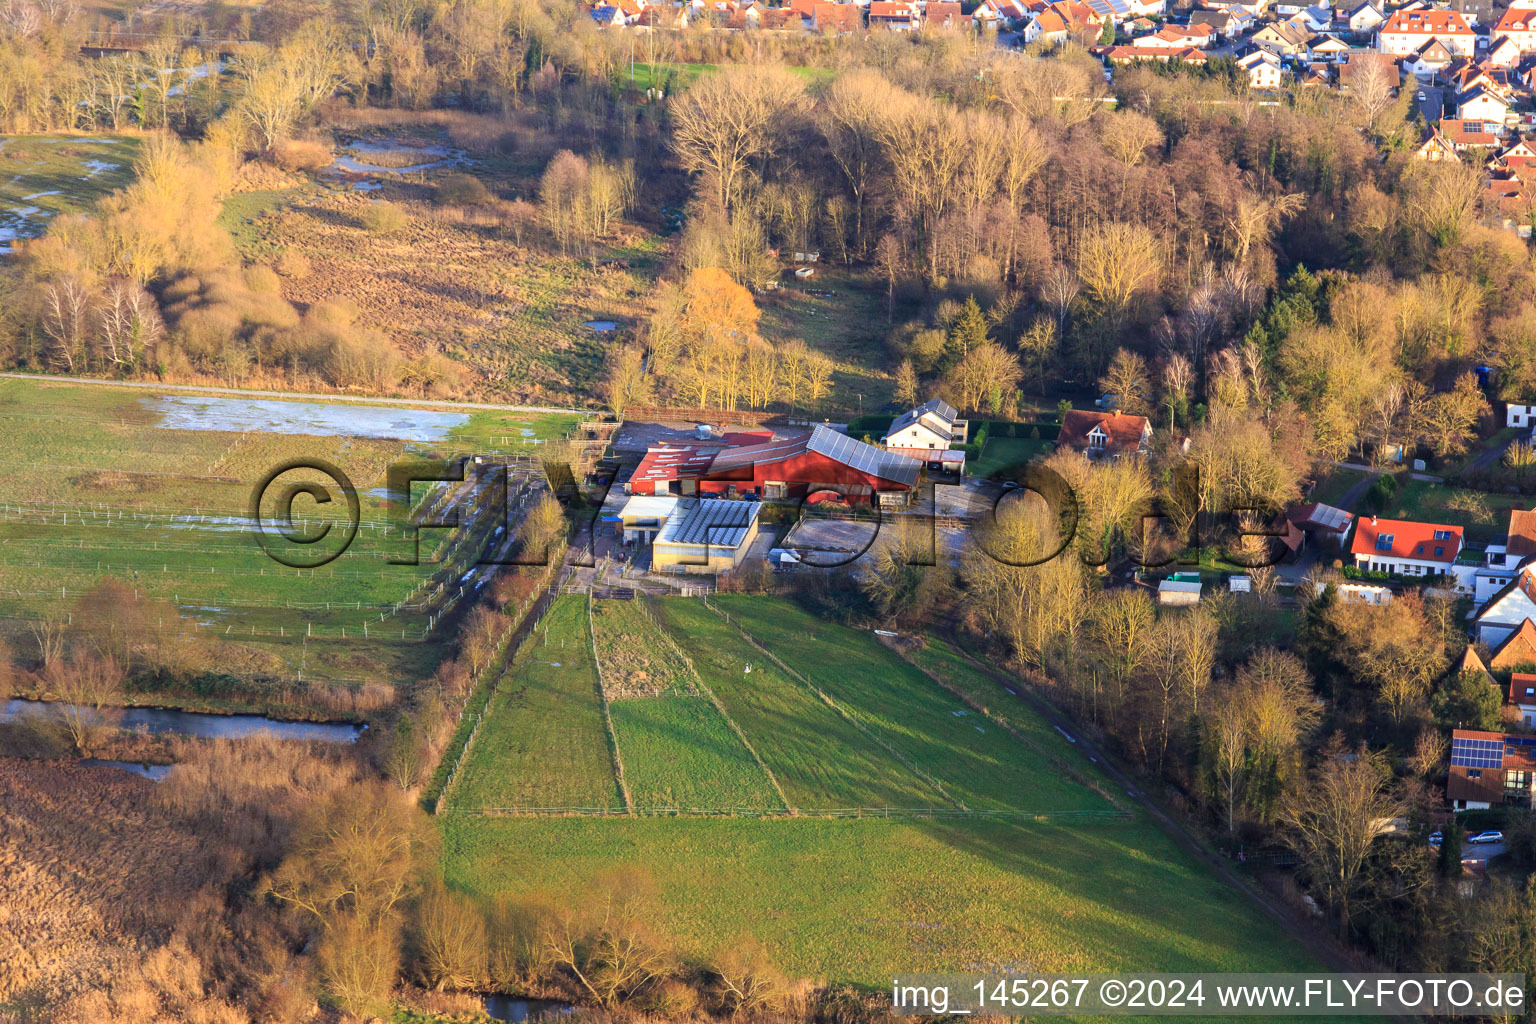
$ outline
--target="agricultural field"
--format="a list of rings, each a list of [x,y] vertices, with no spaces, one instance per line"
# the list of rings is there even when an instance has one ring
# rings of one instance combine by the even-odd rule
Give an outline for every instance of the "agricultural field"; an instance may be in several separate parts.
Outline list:
[[[541,622],[497,684],[472,745],[448,794],[449,807],[464,812],[503,808],[532,809],[562,808],[615,809],[623,807],[614,772],[589,632],[586,598],[567,594],[555,600]]]
[[[658,602],[653,622],[684,653],[705,697],[637,697],[613,701],[612,712],[627,784],[639,810],[656,797],[643,764],[666,761],[717,785],[747,779],[745,750],[798,813],[537,817],[475,814],[494,792],[578,786],[589,795],[611,792],[596,681],[589,668],[572,668],[588,629],[581,598],[560,598],[530,649],[503,681],[445,813],[440,817],[448,882],[467,891],[535,900],[580,891],[616,868],[637,868],[655,880],[664,929],[684,954],[706,956],[748,931],[793,976],[882,987],[893,971],[1001,968],[1048,971],[1133,969],[1152,962],[1167,970],[1282,970],[1312,960],[1234,892],[1213,879],[1140,812],[1108,801],[1096,770],[1027,706],[947,646],[929,645],[901,655],[864,634],[820,622],[781,600],[740,597]],[[954,816],[824,815],[817,810],[857,807],[944,807]],[[591,621],[636,636],[644,612],[610,611],[597,603]],[[957,812],[959,798],[983,808],[1093,812],[1055,817],[974,815]],[[577,748],[587,751],[565,779],[555,778],[554,760]],[[773,648],[790,668],[782,670],[742,636],[739,625]]]
[[[133,136],[96,135],[92,136],[43,135],[39,136],[0,136],[0,255],[10,251],[11,242],[41,235],[51,220],[61,215],[87,212],[98,199],[132,181],[132,165],[137,156],[140,140]]]
[[[786,601],[768,602],[728,595],[712,601],[730,621],[823,692],[904,763],[935,782],[950,802],[969,809],[1051,812],[1107,809],[1101,796],[1071,782],[1057,779],[1052,765],[1035,750],[1021,747],[1017,740],[885,647],[871,634],[824,622]]]
[[[218,664],[237,674],[351,682],[416,677],[432,660],[421,648],[427,602],[435,600],[449,570],[436,559],[468,557],[447,530],[420,530],[422,565],[389,564],[408,551],[387,500],[386,467],[401,456],[529,450],[524,444],[563,437],[577,422],[576,414],[454,413],[315,401],[290,402],[0,379],[0,427],[12,442],[0,472],[0,623],[17,652],[30,652],[29,622],[48,614],[66,615],[86,593],[108,578],[120,581],[144,599],[166,603],[204,636],[225,646]],[[277,465],[297,457],[317,457],[340,467],[360,492],[358,538],[343,556],[321,569],[303,570],[281,566],[251,541],[248,515],[254,485]],[[301,497],[294,505],[303,532],[344,516],[344,502],[319,505]],[[328,482],[304,470],[292,478]]]
[[[766,338],[802,338],[810,349],[824,353],[834,361],[832,398],[837,407],[856,413],[878,410],[893,402],[894,379],[883,367],[887,358],[886,335],[888,331],[886,287],[870,273],[833,264],[830,254],[823,253],[812,278],[802,283],[786,275],[778,291],[764,293],[758,297],[762,312],[760,330]]]

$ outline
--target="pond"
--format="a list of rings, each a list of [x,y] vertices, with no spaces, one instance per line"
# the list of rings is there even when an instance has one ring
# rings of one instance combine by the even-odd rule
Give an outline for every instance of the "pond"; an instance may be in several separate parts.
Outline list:
[[[527,999],[503,995],[489,995],[484,997],[485,1012],[496,1021],[521,1022],[540,1017],[573,1013],[574,1007],[570,1004],[549,1000]]]
[[[291,434],[388,439],[436,443],[447,438],[451,430],[469,423],[469,414],[338,403],[333,404],[312,402],[178,395],[145,400],[148,407],[162,415],[159,426],[172,429]]]
[[[202,738],[226,739],[260,735],[271,735],[282,739],[313,740],[350,743],[357,740],[366,726],[342,722],[310,722],[284,721],[253,714],[215,714],[159,708],[104,708],[101,714],[106,725],[126,730],[142,730],[152,734],[167,733]],[[33,717],[56,716],[62,706],[52,702],[15,698],[5,704],[0,722],[11,722]]]
[[[364,174],[399,174],[423,171],[459,163],[465,159],[465,152],[438,145],[414,145],[397,143],[352,141],[344,146],[342,155],[338,156],[331,167],[339,173]]]
[[[133,762],[97,759],[92,758],[81,760],[83,764],[115,767],[139,775],[156,782],[163,780],[168,774],[172,766],[161,764],[144,764]]]

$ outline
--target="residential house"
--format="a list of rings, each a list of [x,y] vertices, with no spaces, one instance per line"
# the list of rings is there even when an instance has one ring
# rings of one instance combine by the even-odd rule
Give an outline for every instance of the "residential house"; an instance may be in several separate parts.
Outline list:
[[[1462,527],[1373,517],[1357,519],[1350,550],[1357,568],[1373,572],[1385,572],[1405,576],[1452,575],[1462,544]]]
[[[1452,55],[1471,55],[1475,52],[1476,35],[1461,14],[1454,11],[1430,10],[1410,10],[1406,8],[1394,12],[1378,30],[1378,49],[1383,53],[1404,56],[1415,52],[1432,40],[1439,40]]]
[[[1323,61],[1337,63],[1343,61],[1351,51],[1351,46],[1336,37],[1325,35],[1316,37],[1308,43],[1308,59],[1315,61]]]
[[[1536,726],[1536,674],[1519,672],[1514,672],[1511,677],[1507,692],[1508,701],[1516,710],[1520,716],[1522,724],[1528,727]]]
[[[962,13],[962,4],[956,0],[928,0],[923,11],[924,26],[928,28],[958,28],[962,26],[969,27],[968,21]]]
[[[998,30],[1004,23],[1004,17],[999,4],[993,0],[983,0],[973,11],[971,16],[973,25],[982,30]]]
[[[1536,617],[1536,584],[1533,580],[1533,565],[1522,565],[1507,584],[1490,598],[1476,613],[1474,620],[1474,634],[1479,641],[1497,649],[1495,658],[1511,638],[1523,632],[1527,632],[1532,640],[1536,642],[1536,628],[1526,630],[1530,620]],[[1536,666],[1536,644],[1531,651],[1532,664]],[[1491,663],[1491,667],[1497,671],[1502,665]],[[1514,653],[1524,654],[1523,649]]]
[[[1442,43],[1436,39],[1432,39],[1421,46],[1413,53],[1405,57],[1402,62],[1402,69],[1422,81],[1427,82],[1450,67],[1455,60],[1455,55]]]
[[[1524,139],[1516,136],[1514,142],[1497,156],[1495,162],[1498,168],[1511,171],[1521,171],[1536,165],[1536,147]],[[1536,406],[1522,406],[1524,420],[1519,423],[1507,423],[1511,426],[1524,426],[1530,422],[1531,410],[1536,408]]]
[[[1266,50],[1257,50],[1240,59],[1236,63],[1249,75],[1249,88],[1267,90],[1280,88],[1282,81],[1282,72],[1280,58]]]
[[[847,34],[860,30],[863,26],[860,8],[855,3],[838,3],[818,0],[811,6],[810,27],[815,31],[823,33]]]
[[[1070,410],[1064,416],[1058,438],[1058,446],[1074,449],[1092,457],[1114,457],[1132,456],[1145,453],[1152,437],[1153,428],[1146,417],[1126,414],[1116,410],[1106,412],[1083,410]]]
[[[1495,15],[1495,9],[1494,0],[1446,0],[1450,10],[1460,13],[1467,21],[1469,25],[1475,27],[1492,22]]]
[[[1027,24],[1022,33],[1022,37],[1025,43],[1041,42],[1047,45],[1057,45],[1073,39],[1089,45],[1101,35],[1102,21],[1099,15],[1086,5],[1075,0],[1058,0],[1039,13]]]
[[[898,31],[915,31],[921,22],[917,5],[893,0],[871,0],[868,12],[868,24],[871,29],[884,29]]]
[[[1312,34],[1304,27],[1292,22],[1287,21],[1273,23],[1263,26],[1254,33],[1250,40],[1254,45],[1283,57],[1304,53]]]
[[[960,473],[964,467],[964,451],[951,451],[952,444],[965,442],[968,430],[968,421],[959,418],[957,410],[942,399],[935,398],[897,417],[882,439],[885,449],[924,462],[931,468],[952,469]]]
[[[1490,31],[1490,40],[1507,40],[1523,52],[1536,52],[1536,3],[1522,4],[1518,3],[1507,9]]]
[[[1321,3],[1303,9],[1295,18],[1312,33],[1320,33],[1331,29],[1333,25],[1333,12],[1330,6]]]
[[[1490,64],[1505,68],[1515,68],[1520,62],[1524,52],[1521,45],[1507,36],[1495,38],[1489,49],[1486,59]]]
[[[1414,150],[1413,157],[1418,160],[1428,162],[1454,161],[1459,159],[1456,148],[1441,132],[1438,126],[1431,126],[1427,138]]]
[[[1125,0],[1083,0],[1100,18],[1101,23],[1117,24],[1129,19],[1132,15]]]
[[[1192,48],[1203,49],[1214,46],[1217,42],[1214,29],[1210,25],[1200,24],[1185,25],[1166,25],[1157,32],[1139,39],[1136,45],[1148,48],[1160,47],[1176,50],[1180,50]]]
[[[1349,11],[1343,21],[1348,30],[1358,36],[1367,36],[1377,31],[1386,20],[1386,16],[1378,5],[1367,0]]]
[[[1506,804],[1530,808],[1536,784],[1536,737],[1512,735],[1474,730],[1454,729],[1452,735],[1451,752],[1447,782],[1447,799],[1455,810],[1485,809]]]
[[[1498,687],[1497,682],[1480,657],[1475,646],[1469,644],[1465,649],[1462,657],[1455,671],[1455,675],[1459,676],[1468,673],[1477,673],[1489,686]]]
[[[1129,36],[1133,38],[1155,32],[1159,26],[1147,18],[1137,18],[1125,23],[1123,27]]]
[[[1390,56],[1367,52],[1351,52],[1338,68],[1339,83],[1342,88],[1348,88],[1355,75],[1368,72],[1364,70],[1370,65],[1379,68],[1390,88],[1398,88],[1401,84],[1401,73],[1397,61]]]
[[[1509,102],[1496,92],[1485,86],[1480,85],[1457,96],[1455,100],[1459,117],[1464,120],[1478,120],[1493,123],[1502,127],[1508,114]]]
[[[1473,148],[1491,149],[1496,148],[1501,141],[1499,132],[1493,129],[1503,127],[1478,120],[1456,119],[1442,119],[1439,125],[1440,132],[1458,153]]]
[[[1536,512],[1517,508],[1510,510],[1506,534],[1501,543],[1488,544],[1484,552],[1484,565],[1475,573],[1474,606],[1480,613],[1488,612],[1490,602],[1508,588],[1518,573],[1536,553]],[[1516,624],[1522,619],[1514,617],[1523,614],[1524,602],[1517,597],[1506,602],[1503,611],[1489,614],[1490,623],[1509,618]]]
[[[1191,13],[1189,21],[1191,26],[1200,25],[1209,27],[1218,38],[1230,41],[1248,29],[1252,23],[1252,18],[1243,11],[1230,9],[1226,11],[1210,11],[1198,10]]]
[[[1182,63],[1194,65],[1203,65],[1208,61],[1204,51],[1192,48],[1180,50],[1164,47],[1146,47],[1138,45],[1118,45],[1097,48],[1093,51],[1111,64],[1127,64],[1139,61],[1152,61],[1160,63]]]

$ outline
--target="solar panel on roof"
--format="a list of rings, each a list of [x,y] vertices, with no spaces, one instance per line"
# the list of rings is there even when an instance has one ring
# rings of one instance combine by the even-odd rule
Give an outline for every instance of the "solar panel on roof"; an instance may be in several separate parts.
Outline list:
[[[759,506],[754,503],[726,500],[701,501],[688,511],[672,539],[678,543],[716,545],[735,548],[743,538]]]
[[[1504,741],[1458,737],[1454,737],[1452,742],[1451,765],[1457,767],[1483,769],[1498,769],[1502,767],[1504,752]]]
[[[861,471],[880,478],[909,486],[915,484],[920,466],[916,460],[885,451],[856,440],[822,425],[817,425],[807,443],[809,449]]]

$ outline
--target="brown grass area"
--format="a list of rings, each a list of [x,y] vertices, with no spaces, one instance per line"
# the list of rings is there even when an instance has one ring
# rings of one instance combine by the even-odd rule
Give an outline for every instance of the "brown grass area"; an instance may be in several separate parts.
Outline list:
[[[231,896],[284,853],[296,821],[316,801],[358,780],[363,765],[356,749],[328,744],[298,744],[260,737],[234,741],[202,741],[170,737],[143,747],[158,746],[178,762],[165,781],[157,784],[113,767],[60,760],[0,759],[0,1024],[158,1024],[169,1021],[233,1024],[259,1019],[275,1022],[315,1019],[305,961],[294,958],[302,937],[256,902]]]
[[[532,245],[518,246],[501,223],[497,207],[471,211],[430,207],[426,188],[408,183],[390,182],[383,194],[407,215],[404,227],[386,232],[369,232],[364,216],[372,201],[362,193],[330,193],[260,218],[256,227],[263,241],[306,256],[311,273],[284,282],[284,297],[303,306],[343,300],[355,311],[359,325],[383,331],[411,357],[439,350],[472,369],[484,397],[521,401],[567,402],[592,395],[609,345],[622,343],[622,336],[599,336],[583,325],[592,318],[615,318],[634,322],[644,317],[650,283],[645,271],[595,265]]]
[[[0,760],[0,1002],[51,1006],[73,989],[119,973],[146,941],[169,929],[187,902],[208,877],[208,858],[194,833],[148,799],[156,784],[114,768],[65,762]]]

